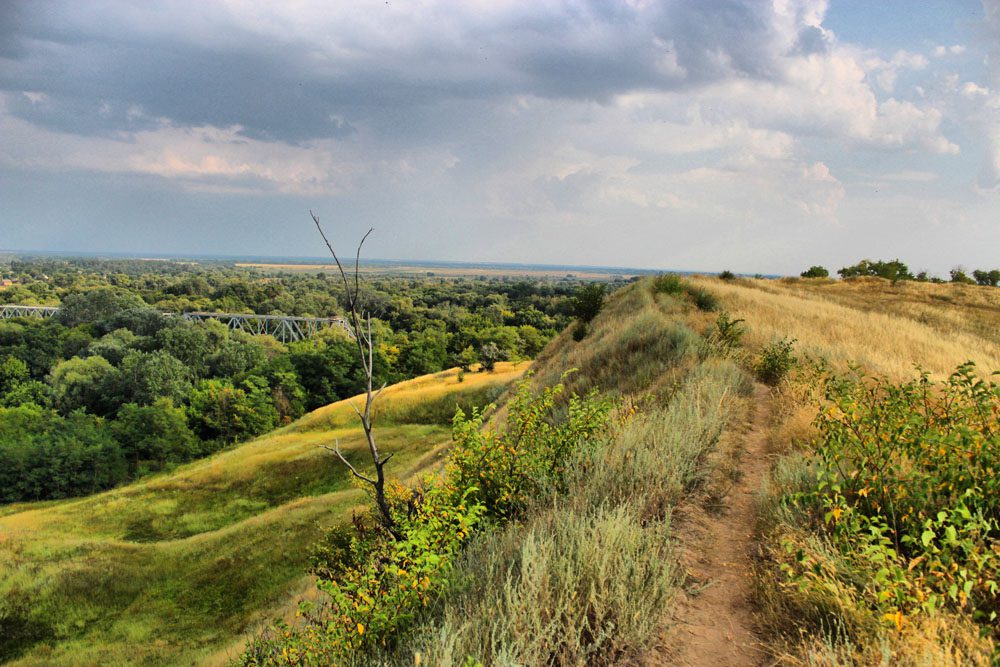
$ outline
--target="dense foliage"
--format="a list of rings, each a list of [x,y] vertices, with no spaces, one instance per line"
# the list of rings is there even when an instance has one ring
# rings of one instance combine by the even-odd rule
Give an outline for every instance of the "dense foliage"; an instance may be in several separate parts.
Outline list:
[[[945,281],[940,278],[929,275],[925,270],[914,275],[906,264],[897,259],[889,261],[864,259],[856,264],[839,269],[838,274],[843,278],[863,277],[867,276],[884,278],[894,282],[910,280],[921,282],[941,283]],[[986,270],[979,269],[973,270],[971,278],[963,268],[954,268],[949,273],[949,282],[963,284],[975,284],[995,287],[1000,286],[1000,269]],[[814,266],[800,275],[805,278],[828,277],[828,272],[823,266]]]
[[[838,270],[838,274],[845,278],[864,276],[872,276],[884,278],[894,281],[915,279],[906,264],[897,259],[888,261],[863,259],[855,265],[844,267]]]
[[[307,411],[361,392],[364,377],[353,342],[343,331],[327,330],[305,340],[284,344],[269,336],[251,336],[216,321],[192,322],[163,313],[192,311],[329,316],[342,312],[336,283],[321,275],[266,275],[228,266],[118,260],[12,260],[0,274],[12,276],[16,283],[0,290],[0,303],[60,305],[55,318],[0,320],[0,468],[19,481],[0,485],[0,502],[49,499],[89,493],[208,453],[290,422]],[[496,361],[532,358],[573,316],[578,281],[374,277],[362,289],[363,307],[373,313],[377,381],[389,383],[455,366],[491,368]]]
[[[786,501],[811,514],[815,527],[828,536],[847,565],[840,567],[795,543],[786,545],[794,557],[784,568],[796,584],[804,589],[845,591],[860,604],[876,611],[891,624],[901,627],[910,614],[932,614],[942,609],[968,613],[995,633],[1000,601],[1000,406],[1000,385],[977,376],[972,363],[961,366],[947,381],[935,384],[926,376],[899,385],[881,377],[831,377],[826,386],[826,406],[815,419],[820,435],[814,459],[816,476],[807,490],[787,496]]]
[[[800,274],[804,278],[825,278],[829,277],[829,271],[824,267],[820,265],[815,265]]]

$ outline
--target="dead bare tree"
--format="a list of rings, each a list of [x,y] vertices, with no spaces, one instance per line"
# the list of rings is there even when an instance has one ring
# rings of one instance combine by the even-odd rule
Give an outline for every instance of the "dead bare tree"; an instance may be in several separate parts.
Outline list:
[[[370,313],[364,313],[359,310],[359,264],[362,247],[373,229],[369,229],[358,244],[352,280],[348,275],[326,235],[317,216],[310,209],[310,214],[323,240],[334,259],[343,282],[355,340],[366,381],[365,405],[363,411],[351,403],[362,425],[375,472],[374,478],[362,473],[346,459],[340,448],[339,439],[335,440],[334,446],[320,445],[325,449],[333,452],[355,477],[371,486],[382,526],[395,538],[400,537],[385,494],[385,465],[392,457],[392,453],[382,456],[378,449],[372,427],[372,406],[386,385],[374,391],[374,356]]]

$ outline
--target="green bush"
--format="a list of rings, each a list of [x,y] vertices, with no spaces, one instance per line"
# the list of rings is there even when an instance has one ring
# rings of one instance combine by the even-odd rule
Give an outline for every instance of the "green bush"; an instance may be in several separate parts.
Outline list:
[[[573,301],[573,313],[581,322],[586,323],[590,322],[600,311],[605,299],[605,287],[602,283],[592,282],[580,287],[577,291]]]
[[[736,275],[732,271],[728,270],[724,270],[718,274],[718,278],[725,281],[731,281],[735,279]]]
[[[447,484],[456,496],[471,491],[471,500],[484,505],[488,516],[508,520],[521,512],[531,500],[552,490],[564,490],[564,477],[570,455],[605,427],[610,404],[592,395],[586,398],[570,396],[566,421],[555,421],[557,398],[564,390],[562,383],[542,390],[538,395],[531,391],[530,378],[520,381],[515,396],[508,402],[508,415],[504,428],[484,427],[483,412],[475,409],[468,417],[461,409],[456,413],[453,424],[454,445],[447,466]]]
[[[685,283],[677,274],[664,274],[656,277],[654,283],[654,290],[659,293],[674,295],[679,295],[685,291]]]
[[[793,354],[792,350],[795,339],[789,340],[784,338],[765,347],[754,364],[754,373],[759,381],[772,386],[779,384],[786,376],[796,363],[796,358]]]
[[[700,310],[709,312],[714,311],[718,308],[718,302],[715,296],[706,290],[690,286],[686,288],[689,296],[696,307]]]
[[[746,332],[743,319],[734,319],[726,312],[721,312],[715,321],[715,328],[707,337],[707,342],[715,351],[724,356],[728,355],[736,348],[740,346],[742,339]]]
[[[824,267],[816,264],[800,274],[804,278],[825,278],[829,277],[829,271]]]
[[[946,381],[935,385],[925,373],[918,379],[899,384],[882,377],[856,376],[830,379],[826,386],[826,404],[814,422],[821,434],[813,460],[812,488],[786,496],[785,501],[806,511],[816,529],[828,537],[848,565],[834,569],[801,549],[789,549],[793,560],[784,566],[789,577],[803,589],[838,587],[853,590],[855,598],[897,627],[907,614],[933,614],[942,608],[966,613],[995,632],[1000,600],[1000,470],[1000,386],[977,376],[971,362],[962,366]]]

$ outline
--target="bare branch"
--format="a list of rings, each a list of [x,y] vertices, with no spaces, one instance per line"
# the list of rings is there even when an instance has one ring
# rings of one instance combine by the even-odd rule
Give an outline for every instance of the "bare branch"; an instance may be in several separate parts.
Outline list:
[[[347,294],[350,307],[353,309],[354,305],[354,298],[351,294],[349,282],[341,263],[333,247],[322,228],[319,218],[310,210],[310,214],[323,240],[335,261],[344,283]]]
[[[370,234],[374,231],[374,228],[370,228],[362,238],[358,245],[356,253],[355,272],[355,295],[359,294],[359,266],[360,254],[362,247]]]
[[[363,236],[357,247],[354,270],[353,291],[350,280],[342,264],[323,230],[318,217],[310,210],[311,216],[327,247],[335,261],[344,285],[359,358],[365,373],[366,389],[365,403],[363,413],[353,401],[349,403],[360,420],[367,442],[370,455],[375,468],[376,477],[373,479],[362,474],[348,462],[340,451],[339,440],[334,448],[321,445],[324,449],[334,452],[356,477],[371,485],[373,490],[382,525],[394,538],[400,539],[391,508],[385,494],[385,478],[384,467],[393,455],[380,456],[371,424],[371,409],[374,401],[385,387],[384,383],[377,392],[373,392],[374,358],[374,347],[370,313],[362,315],[357,308],[360,291],[360,252],[372,229]]]
[[[322,448],[332,452],[339,458],[342,463],[346,465],[352,474],[356,477],[372,485],[376,484],[376,481],[362,474],[345,458],[340,450],[338,439],[334,448],[324,445],[318,445]]]

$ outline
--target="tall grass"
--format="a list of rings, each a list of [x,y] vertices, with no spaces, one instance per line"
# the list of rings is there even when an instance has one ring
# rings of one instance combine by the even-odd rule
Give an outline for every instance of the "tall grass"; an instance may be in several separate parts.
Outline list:
[[[652,278],[625,287],[613,296],[590,325],[591,332],[583,342],[573,342],[569,331],[564,332],[542,352],[535,364],[536,382],[543,387],[555,384],[566,369],[578,369],[566,381],[568,391],[583,393],[593,388],[615,395],[638,395],[648,390],[655,391],[678,384],[685,374],[695,363],[702,345],[702,338],[690,327],[685,325],[687,303],[683,298],[655,292]]]
[[[437,620],[427,620],[409,647],[390,657],[394,664],[413,664],[415,654],[433,665],[463,665],[470,658],[489,665],[619,665],[637,661],[662,630],[664,614],[678,586],[680,577],[670,538],[670,508],[706,475],[706,455],[713,450],[732,412],[732,403],[751,386],[745,373],[730,362],[710,360],[694,369],[667,405],[654,405],[634,416],[626,414],[609,441],[577,451],[568,494],[540,505],[526,521],[474,541],[458,568],[461,589],[444,603]]]
[[[852,295],[851,289],[861,290],[867,283],[844,287],[845,303],[833,302],[819,286],[813,289],[800,288],[797,283],[755,280],[736,283],[701,278],[692,280],[695,284],[706,286],[718,294],[727,310],[736,317],[744,319],[749,330],[745,340],[749,347],[760,347],[774,340],[787,337],[796,338],[796,352],[824,358],[842,369],[849,363],[862,364],[868,371],[883,373],[899,379],[911,376],[915,366],[919,365],[938,377],[944,377],[960,364],[971,359],[981,368],[1000,369],[1000,350],[996,338],[982,337],[966,329],[942,328],[937,320],[914,318],[890,311],[891,293],[868,289],[861,295]],[[1000,304],[954,305],[944,310],[952,317],[973,321],[995,315],[1000,322]],[[949,286],[926,286],[922,303],[933,303],[934,288]],[[863,299],[870,305],[861,311],[854,302]]]
[[[861,591],[872,578],[882,576],[876,567],[859,567],[828,535],[839,516],[831,514],[828,522],[788,499],[816,488],[818,469],[810,455],[820,435],[813,421],[824,395],[820,372],[802,365],[777,390],[778,407],[770,438],[773,449],[783,453],[761,493],[759,534],[766,557],[760,560],[756,579],[759,621],[769,632],[780,665],[991,665],[993,645],[968,617],[945,610],[932,616],[910,615],[888,618],[874,610]],[[965,286],[900,283],[895,286],[878,279],[843,281],[747,281],[737,284],[698,279],[718,292],[726,308],[748,324],[747,344],[758,347],[777,337],[797,337],[796,350],[801,356],[825,357],[839,373],[853,362],[898,381],[912,378],[918,365],[940,379],[971,358],[985,372],[1000,368],[1000,295],[994,290]],[[825,585],[803,586],[789,579],[780,564],[793,567],[802,561],[815,564],[811,574]],[[916,575],[922,561],[905,563]],[[889,422],[877,427],[889,437]],[[868,468],[861,475],[875,474]]]

